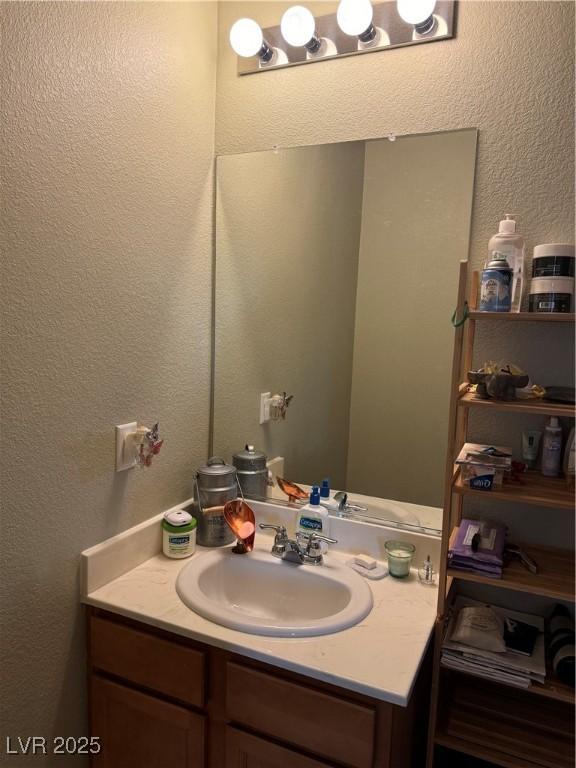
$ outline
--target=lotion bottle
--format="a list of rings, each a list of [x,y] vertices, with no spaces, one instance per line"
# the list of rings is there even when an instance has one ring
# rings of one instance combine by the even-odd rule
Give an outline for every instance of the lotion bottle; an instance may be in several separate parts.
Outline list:
[[[521,310],[523,288],[525,280],[525,271],[524,267],[525,257],[524,240],[521,235],[516,232],[516,222],[513,214],[505,214],[505,219],[500,221],[498,233],[491,238],[488,245],[489,255],[492,259],[494,251],[504,255],[512,271],[511,302],[510,312],[520,312]]]
[[[320,504],[326,503],[326,507],[329,508],[330,497],[331,495],[330,482],[328,478],[324,478],[322,481],[322,484],[320,488]]]
[[[550,417],[544,431],[542,457],[542,475],[550,477],[555,477],[559,475],[561,462],[562,431],[557,417]]]
[[[313,532],[326,536],[329,536],[329,512],[320,503],[320,490],[318,486],[313,486],[311,491],[309,503],[302,507],[298,515],[297,522],[297,531],[303,533],[309,534]]]

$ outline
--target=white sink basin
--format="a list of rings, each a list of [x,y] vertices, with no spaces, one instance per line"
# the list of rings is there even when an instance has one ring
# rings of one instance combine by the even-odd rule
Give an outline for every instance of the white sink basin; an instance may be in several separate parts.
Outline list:
[[[280,637],[301,637],[329,634],[353,626],[368,615],[373,605],[372,592],[362,577],[346,566],[328,558],[322,566],[297,565],[281,560],[261,551],[239,556],[227,548],[198,554],[181,570],[176,583],[177,594],[185,604],[200,615],[216,623],[247,633]]]

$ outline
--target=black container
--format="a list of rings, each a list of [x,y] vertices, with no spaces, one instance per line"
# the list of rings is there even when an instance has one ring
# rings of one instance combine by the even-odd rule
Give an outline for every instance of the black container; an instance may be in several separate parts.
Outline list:
[[[530,285],[529,298],[529,312],[543,313],[568,313],[572,311],[572,307],[574,290],[574,277],[546,277],[532,278]]]
[[[565,244],[543,244],[535,246],[533,254],[532,269],[532,277],[573,277],[575,273],[575,254],[573,245]]]

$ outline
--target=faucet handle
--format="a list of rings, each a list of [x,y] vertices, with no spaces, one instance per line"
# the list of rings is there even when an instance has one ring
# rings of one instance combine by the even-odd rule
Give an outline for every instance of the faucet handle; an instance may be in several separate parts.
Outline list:
[[[287,535],[287,531],[285,527],[280,525],[266,524],[260,523],[259,526],[260,529],[270,529],[276,531],[277,536],[284,537],[284,539]]]
[[[304,562],[314,565],[321,565],[323,562],[323,552],[321,542],[325,542],[331,544],[337,543],[337,540],[314,532],[308,533],[302,532],[298,532],[296,538],[299,546],[304,546]]]
[[[331,544],[335,544],[339,542],[337,540],[313,531],[312,533],[298,532],[297,535],[297,540],[301,540],[302,542],[307,544],[307,550],[314,549],[318,549],[320,546],[319,542],[325,542]]]
[[[259,529],[270,529],[276,532],[272,549],[272,554],[279,556],[283,556],[286,550],[286,546],[288,541],[287,532],[286,528],[281,525],[265,524],[259,523]]]

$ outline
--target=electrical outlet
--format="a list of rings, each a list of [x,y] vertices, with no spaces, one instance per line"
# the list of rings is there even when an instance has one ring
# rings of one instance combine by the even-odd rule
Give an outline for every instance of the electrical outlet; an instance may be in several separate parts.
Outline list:
[[[131,440],[128,445],[126,439],[131,434],[135,433],[137,429],[137,422],[133,422],[122,425],[115,426],[116,442],[116,463],[115,468],[117,473],[135,467],[135,457]]]
[[[261,425],[270,421],[270,409],[271,393],[267,392],[260,395],[260,399],[259,422]]]

